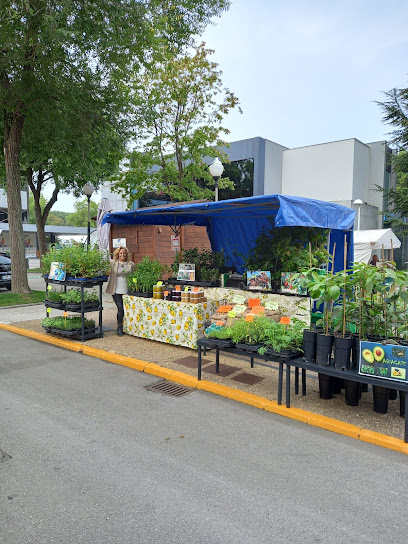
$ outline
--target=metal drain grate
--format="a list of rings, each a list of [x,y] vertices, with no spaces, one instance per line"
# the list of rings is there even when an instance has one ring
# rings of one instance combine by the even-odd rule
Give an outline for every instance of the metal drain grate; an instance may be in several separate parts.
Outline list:
[[[151,385],[145,387],[148,391],[159,392],[171,396],[179,397],[190,393],[196,389],[183,386],[176,383],[170,382],[164,380]]]

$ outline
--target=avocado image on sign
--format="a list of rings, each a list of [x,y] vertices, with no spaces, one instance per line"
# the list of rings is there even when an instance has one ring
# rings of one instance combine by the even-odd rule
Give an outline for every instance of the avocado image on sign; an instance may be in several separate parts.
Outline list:
[[[374,361],[374,356],[372,351],[368,349],[364,349],[362,353],[362,356],[366,362],[371,363],[375,362]]]
[[[373,351],[374,357],[375,360],[379,362],[383,359],[385,354],[383,348],[379,346],[376,346]]]

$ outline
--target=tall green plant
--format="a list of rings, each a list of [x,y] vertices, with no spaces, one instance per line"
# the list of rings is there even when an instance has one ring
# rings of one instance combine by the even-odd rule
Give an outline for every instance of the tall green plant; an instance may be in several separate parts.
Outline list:
[[[318,267],[327,263],[329,259],[329,254],[326,248],[327,242],[327,230],[305,227],[288,227],[276,228],[271,219],[271,228],[263,228],[256,239],[254,246],[247,255],[243,255],[246,268],[250,270],[266,270],[271,271],[271,279],[280,282],[281,272],[296,272],[305,268]]]
[[[129,290],[134,291],[136,290],[146,292],[151,292],[155,284],[162,279],[164,274],[168,273],[170,270],[168,266],[159,262],[157,259],[152,259],[148,256],[144,256],[141,262],[135,265],[135,269],[132,273],[127,275],[127,281]]]

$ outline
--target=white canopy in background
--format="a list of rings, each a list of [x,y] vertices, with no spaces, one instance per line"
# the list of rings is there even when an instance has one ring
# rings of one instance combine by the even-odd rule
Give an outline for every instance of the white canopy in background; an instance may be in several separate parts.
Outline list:
[[[109,242],[110,224],[108,223],[101,225],[102,220],[106,213],[109,213],[113,210],[108,198],[102,198],[101,202],[98,207],[97,212],[97,222],[98,244],[100,249],[109,249]]]
[[[402,245],[400,241],[389,227],[388,229],[364,230],[354,231],[354,262],[363,262],[368,264],[371,260],[373,250],[382,250],[382,248],[387,249],[398,248]],[[379,255],[381,257],[380,252]]]

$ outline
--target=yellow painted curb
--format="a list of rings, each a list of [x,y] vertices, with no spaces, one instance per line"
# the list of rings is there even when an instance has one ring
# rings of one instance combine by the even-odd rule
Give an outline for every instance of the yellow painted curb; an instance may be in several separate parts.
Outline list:
[[[364,429],[360,429],[359,439],[366,442],[389,449],[391,449],[408,455],[408,444],[401,440],[396,438],[385,435],[372,431]]]
[[[171,373],[169,380],[192,388],[197,388],[199,383],[198,379],[188,374],[186,374],[182,372],[174,370],[172,370]]]
[[[143,372],[145,367],[147,363],[143,361],[124,356],[88,346],[82,346],[81,344],[83,354],[89,356],[110,362],[116,364],[138,370]]]
[[[313,414],[311,414],[307,422],[309,424],[321,428],[347,436],[357,439],[359,438],[361,430],[360,428],[354,425],[331,418],[324,416]]]
[[[44,334],[15,327],[11,325],[5,324],[0,324],[0,328],[20,335],[51,344],[67,349],[78,352],[82,352],[82,345],[75,342],[65,340],[48,336]]]
[[[264,409],[265,405],[265,398],[261,397],[239,390],[231,389],[228,395],[228,398],[254,407],[260,409]]]
[[[160,366],[154,363],[147,363],[144,368],[144,372],[148,374],[150,374],[167,379],[170,379],[172,371],[169,369]]]
[[[200,380],[182,372],[165,368],[155,364],[84,345],[80,343],[56,338],[43,334],[9,325],[0,323],[0,328],[17,334],[77,352],[81,352],[86,355],[167,379],[190,387],[205,391],[289,418],[296,420],[330,431],[408,455],[408,444],[402,440],[358,427],[341,421],[316,414],[297,408],[288,408],[284,405],[279,405],[274,401],[206,380]]]
[[[205,391],[217,394],[218,395],[229,398],[228,397],[231,388],[205,380],[202,380],[198,382],[197,389],[205,390]]]
[[[309,418],[312,413],[303,410],[298,408],[288,408],[284,405],[280,405],[275,401],[269,401],[269,403],[265,406],[265,410],[279,415],[305,423],[307,423]]]

